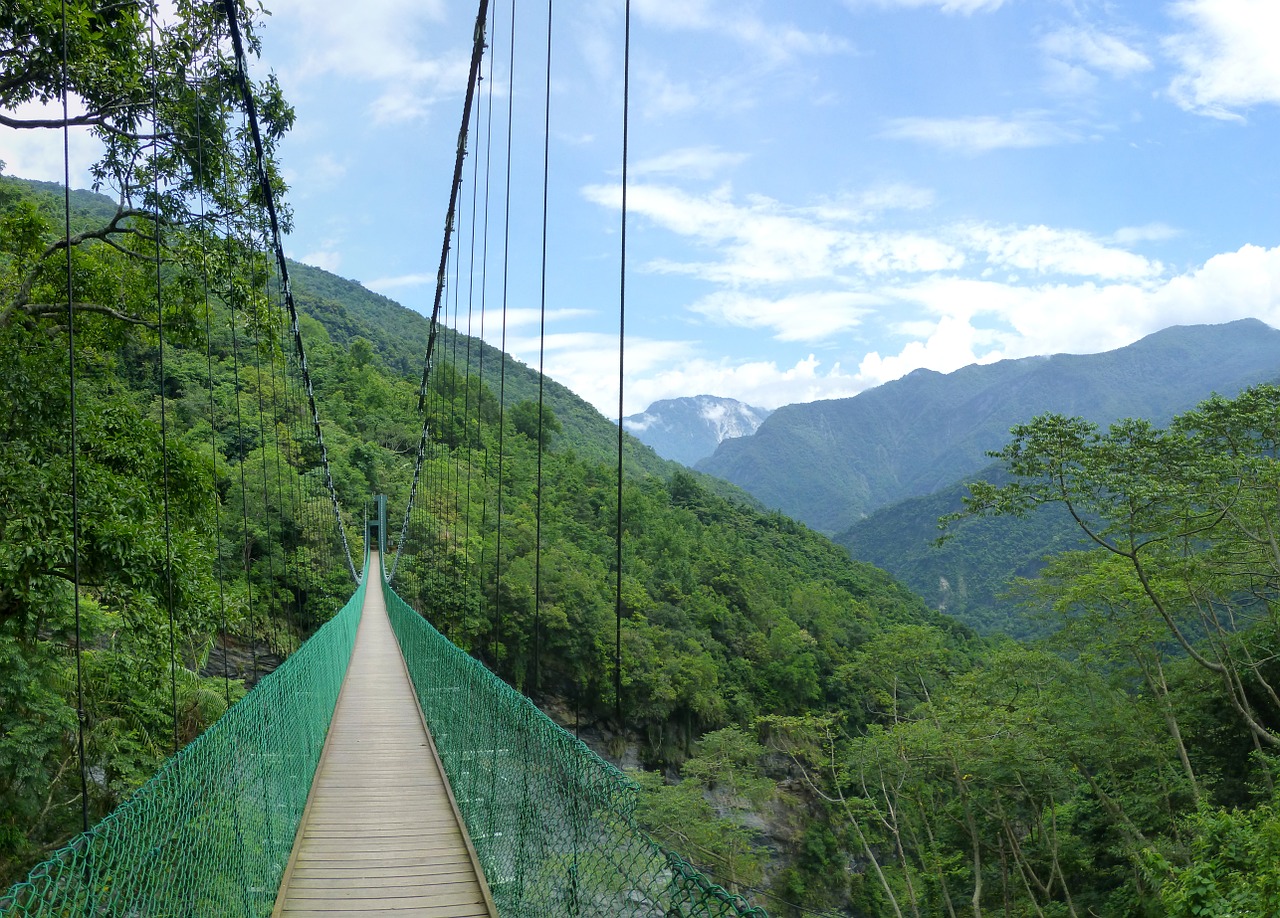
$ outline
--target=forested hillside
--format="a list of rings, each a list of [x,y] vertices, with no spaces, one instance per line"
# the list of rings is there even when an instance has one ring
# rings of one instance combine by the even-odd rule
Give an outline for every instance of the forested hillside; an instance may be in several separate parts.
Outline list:
[[[969,486],[957,483],[926,496],[913,498],[883,507],[832,538],[853,556],[891,572],[934,607],[984,634],[1002,634],[1024,640],[1045,636],[1056,626],[1051,617],[1016,588],[1018,579],[1035,577],[1043,567],[1045,558],[1058,552],[1087,548],[1090,544],[1065,509],[1054,504],[1036,508],[1021,516],[992,519],[966,519],[954,524],[944,538],[937,521],[961,511]],[[994,465],[974,479],[1005,483],[1008,478]]]

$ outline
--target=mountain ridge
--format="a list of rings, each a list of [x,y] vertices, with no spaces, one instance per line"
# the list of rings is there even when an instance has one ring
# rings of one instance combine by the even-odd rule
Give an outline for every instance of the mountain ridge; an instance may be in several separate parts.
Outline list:
[[[871,512],[900,500],[929,494],[981,469],[988,461],[986,452],[1003,446],[1010,427],[1047,411],[1083,416],[1102,425],[1130,415],[1161,422],[1214,392],[1228,395],[1275,375],[1280,365],[1280,332],[1255,318],[1218,325],[1171,326],[1125,347],[1095,355],[1058,354],[971,365],[946,375],[923,369],[850,398],[784,406],[773,413],[751,437],[721,442],[715,453],[695,468],[733,482],[764,502],[827,534],[843,531]]]

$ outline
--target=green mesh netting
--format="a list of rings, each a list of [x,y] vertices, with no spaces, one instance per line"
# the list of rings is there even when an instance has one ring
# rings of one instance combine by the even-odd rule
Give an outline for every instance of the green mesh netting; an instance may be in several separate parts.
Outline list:
[[[0,916],[128,916],[132,918],[186,918],[190,916],[267,916],[271,913],[351,654],[365,592],[363,584],[337,615],[198,738],[165,763],[155,776],[103,821],[54,854],[0,900]]]
[[[679,857],[658,847],[638,826],[633,816],[638,790],[635,784],[539,711],[535,705],[441,635],[391,590],[384,586],[387,610],[401,647],[420,704],[460,810],[502,918],[562,916],[634,916],[638,918],[691,918],[695,916],[768,916],[765,911],[715,885]]]

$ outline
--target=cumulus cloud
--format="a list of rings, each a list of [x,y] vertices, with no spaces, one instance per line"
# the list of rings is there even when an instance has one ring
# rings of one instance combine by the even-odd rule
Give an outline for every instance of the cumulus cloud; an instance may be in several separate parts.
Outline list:
[[[1280,328],[1280,250],[1249,246],[1211,258],[1200,268],[1181,273],[1131,247],[1171,239],[1179,230],[1159,222],[1121,228],[1108,235],[1046,225],[940,224],[923,233],[879,228],[854,196],[801,208],[758,196],[735,197],[728,185],[701,195],[665,186],[638,185],[630,189],[635,215],[670,233],[687,260],[650,260],[648,270],[696,277],[713,288],[686,304],[691,321],[758,330],[779,342],[821,345],[831,368],[819,371],[816,358],[787,367],[756,360],[709,360],[696,342],[682,342],[667,362],[635,377],[638,408],[656,399],[707,391],[770,407],[793,401],[847,396],[923,367],[947,373],[969,364],[1048,353],[1092,353],[1123,346],[1171,324],[1216,323],[1253,315]],[[620,195],[616,185],[585,188],[587,198],[615,209]],[[887,330],[895,346],[859,350],[856,341],[880,337]],[[575,374],[584,386],[601,368]],[[890,194],[890,202],[913,200],[911,194]]]
[[[691,311],[719,323],[747,328],[768,329],[776,340],[787,342],[819,342],[860,326],[862,318],[887,301],[881,296],[845,291],[825,291],[797,294],[779,298],[754,296],[732,291],[720,291],[702,298],[689,307]]]
[[[618,408],[618,340],[615,332],[576,332],[550,333],[545,336],[545,372],[591,403],[606,417],[616,417]],[[626,371],[628,380],[625,395],[624,414],[635,414],[651,404],[644,381],[688,363],[697,356],[696,343],[683,340],[663,340],[631,335],[626,340]],[[508,353],[530,365],[536,366],[540,342],[535,329],[532,335],[508,335],[506,343]],[[499,345],[501,329],[486,330],[486,338],[495,346]],[[678,393],[685,396],[691,389]]]
[[[274,28],[291,39],[293,58],[281,69],[286,85],[304,85],[319,78],[329,76],[377,84],[378,93],[369,110],[377,122],[405,121],[423,117],[437,99],[455,96],[466,84],[471,49],[457,46],[434,57],[423,53],[425,30],[445,21],[447,12],[444,0],[370,0],[357,4],[339,0],[280,0],[272,4]]]
[[[1216,255],[1194,271],[1153,280],[1022,285],[962,277],[933,277],[883,293],[897,297],[901,306],[918,308],[931,318],[913,323],[910,340],[894,355],[869,354],[859,367],[859,381],[863,386],[876,385],[921,367],[947,372],[969,363],[1052,353],[1095,353],[1127,345],[1148,334],[1174,324],[1215,324],[1252,316],[1280,328],[1280,249],[1246,245],[1237,251]]]
[[[1156,276],[1162,272],[1163,266],[1142,256],[1105,243],[1085,232],[1053,228],[1041,225],[1026,227],[998,228],[977,225],[963,228],[961,233],[968,238],[970,247],[984,252],[989,265],[1041,274],[1062,274],[1109,279],[1135,279]]]
[[[1038,147],[1078,141],[1078,135],[1039,112],[1005,118],[993,116],[973,116],[954,118],[903,117],[890,120],[881,136],[892,139],[913,141],[971,155],[981,154],[1001,149]]]
[[[766,315],[781,303],[775,296],[743,295],[743,289],[825,283],[821,295],[799,288],[791,297],[804,295],[805,310],[788,310],[796,314],[820,314],[828,317],[812,326],[828,334],[851,327],[849,309],[875,303],[875,287],[886,277],[954,272],[964,269],[1029,273],[1034,276],[1068,275],[1106,280],[1152,278],[1162,273],[1164,265],[1128,250],[1117,239],[1106,240],[1082,231],[1044,226],[997,226],[976,223],[940,226],[929,232],[865,228],[871,212],[851,202],[826,202],[810,207],[791,207],[758,195],[738,202],[727,185],[704,195],[660,185],[636,185],[628,190],[631,212],[715,255],[712,260],[653,259],[647,266],[650,271],[694,277],[727,288],[701,301],[695,311],[736,324],[754,324],[743,317]],[[614,186],[587,186],[586,198],[604,206],[619,207],[621,190]],[[1132,239],[1155,237],[1159,228],[1130,229]],[[798,340],[815,340],[816,332]]]
[[[692,393],[715,393],[735,398],[750,405],[771,409],[787,404],[854,395],[866,387],[854,375],[845,371],[837,361],[825,369],[821,360],[811,354],[790,366],[773,361],[747,361],[715,360],[702,358],[682,359],[628,383],[627,399],[642,408],[660,399],[686,396]]]
[[[1271,0],[1180,0],[1172,5],[1171,12],[1186,23],[1187,30],[1165,39],[1164,48],[1177,64],[1179,71],[1170,84],[1169,91],[1175,102],[1186,110],[1221,119],[1241,119],[1240,110],[1256,105],[1280,103],[1280,57],[1275,50],[1280,36],[1280,6]]]
[[[750,196],[743,204],[735,201],[728,186],[701,196],[663,185],[636,185],[628,188],[628,204],[632,213],[678,235],[687,237],[718,254],[720,259],[703,263],[655,259],[648,267],[658,272],[687,275],[730,286],[790,283],[832,278],[849,269],[864,274],[929,271],[960,267],[964,257],[952,244],[913,233],[863,231],[846,224],[859,216],[839,207],[792,208],[764,196]],[[620,186],[588,186],[582,190],[587,199],[604,206],[620,208]]]
[[[299,256],[298,260],[303,263],[320,268],[331,273],[337,273],[342,261],[340,253],[330,248],[322,248],[322,249]]]

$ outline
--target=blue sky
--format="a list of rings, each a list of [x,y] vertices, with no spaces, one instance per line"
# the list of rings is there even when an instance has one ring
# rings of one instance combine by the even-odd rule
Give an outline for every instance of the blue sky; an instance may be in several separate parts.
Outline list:
[[[626,411],[634,413],[658,398],[711,393],[769,406],[848,395],[922,367],[943,371],[1008,357],[1112,349],[1165,326],[1255,316],[1280,327],[1280,4],[1270,0],[634,0]],[[475,11],[471,0],[270,0],[263,63],[278,72],[299,122],[282,149],[296,220],[289,252],[422,310],[430,306]],[[622,63],[621,0],[556,0],[553,32],[547,371],[610,414],[615,413]],[[491,155],[473,145],[464,195],[459,321],[466,328],[467,290],[478,310],[483,232],[471,226],[472,169],[490,173],[485,337],[501,343],[507,99],[514,103],[506,348],[537,366],[545,0],[517,0],[514,91],[508,94],[511,0],[494,0],[495,28],[493,113]],[[24,147],[0,153],[15,174],[37,174],[43,156]]]

